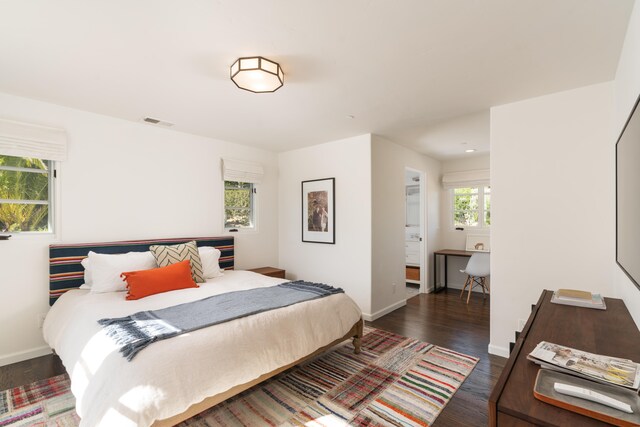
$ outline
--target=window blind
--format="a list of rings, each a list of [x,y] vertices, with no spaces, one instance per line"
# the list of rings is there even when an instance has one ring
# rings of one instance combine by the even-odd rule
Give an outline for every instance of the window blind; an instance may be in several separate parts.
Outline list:
[[[471,187],[488,186],[490,182],[490,172],[487,168],[486,170],[477,170],[456,172],[452,172],[443,174],[442,183],[444,188],[448,189],[466,187]]]
[[[260,183],[264,174],[263,166],[260,163],[242,160],[224,159],[222,160],[223,166],[223,177],[225,181],[235,181],[251,183]]]
[[[45,160],[62,161],[66,160],[67,156],[67,136],[65,130],[32,124],[0,119],[0,155],[20,157],[36,158]]]

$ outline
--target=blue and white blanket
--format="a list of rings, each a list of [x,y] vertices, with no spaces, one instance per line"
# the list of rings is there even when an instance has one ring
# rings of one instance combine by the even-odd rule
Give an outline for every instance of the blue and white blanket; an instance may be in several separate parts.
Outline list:
[[[144,311],[120,318],[106,318],[98,321],[105,329],[107,334],[115,340],[117,344],[121,345],[120,352],[130,361],[143,349],[155,341],[169,338],[210,326],[255,314],[343,292],[342,288],[335,288],[324,284],[301,281],[294,281],[280,284],[275,286],[238,291],[212,296],[204,299],[156,310]]]

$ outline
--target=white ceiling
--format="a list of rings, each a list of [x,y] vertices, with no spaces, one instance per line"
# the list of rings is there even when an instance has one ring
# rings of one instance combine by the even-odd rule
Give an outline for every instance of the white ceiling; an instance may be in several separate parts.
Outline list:
[[[438,158],[448,158],[458,152],[458,141],[443,142],[433,137],[432,124],[460,116],[475,117],[491,106],[613,79],[633,0],[255,0],[251,1],[229,0],[0,0],[0,91],[136,121],[147,115],[175,123],[174,129],[276,151],[286,150],[371,132]],[[285,73],[285,86],[273,94],[254,94],[240,90],[229,80],[229,67],[238,56],[262,55],[280,63]],[[488,151],[488,139],[477,142],[479,152]]]

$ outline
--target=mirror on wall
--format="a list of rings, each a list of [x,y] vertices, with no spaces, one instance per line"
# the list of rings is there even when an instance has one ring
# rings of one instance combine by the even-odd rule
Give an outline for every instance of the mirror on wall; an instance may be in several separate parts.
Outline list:
[[[616,144],[616,261],[632,282],[640,289],[640,224],[638,220],[640,213],[640,171],[638,167],[640,161],[640,108],[638,108],[640,101],[639,97],[621,134]]]
[[[416,227],[420,225],[419,217],[420,199],[420,189],[419,185],[410,185],[406,187],[406,227]]]

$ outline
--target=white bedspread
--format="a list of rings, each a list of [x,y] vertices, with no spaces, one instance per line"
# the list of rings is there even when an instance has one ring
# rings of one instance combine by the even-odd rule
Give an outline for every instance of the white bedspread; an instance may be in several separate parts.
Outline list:
[[[59,355],[71,378],[71,389],[77,400],[76,408],[83,426],[149,426],[156,420],[164,419],[185,411],[191,405],[297,360],[344,335],[362,315],[355,303],[343,293],[286,307],[231,321],[155,343],[142,351],[130,363],[121,355],[112,340],[105,335],[96,320],[103,318],[125,316],[135,312],[166,307],[230,291],[275,285],[284,281],[246,271],[226,271],[224,276],[209,280],[199,288],[181,290],[156,295],[134,301],[126,301],[122,292],[99,294],[77,289],[66,293],[52,306],[43,326],[45,340]]]

